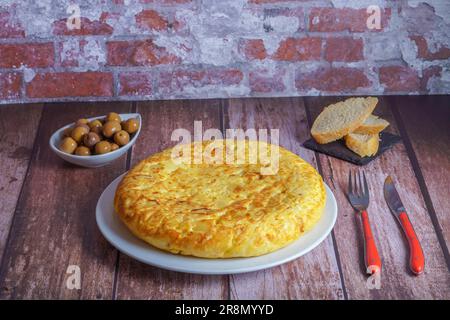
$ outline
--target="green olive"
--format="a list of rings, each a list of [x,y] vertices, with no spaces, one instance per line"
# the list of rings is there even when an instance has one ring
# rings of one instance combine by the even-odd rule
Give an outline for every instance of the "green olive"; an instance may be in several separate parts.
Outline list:
[[[75,153],[76,155],[81,156],[87,156],[91,155],[91,152],[89,148],[85,146],[80,146],[76,148]]]
[[[99,142],[95,145],[95,150],[96,154],[103,154],[107,153],[111,151],[111,145],[108,141],[104,140]]]
[[[74,139],[70,137],[67,137],[63,139],[60,145],[59,149],[64,152],[72,155],[77,147],[77,143]]]
[[[97,133],[93,132],[89,132],[89,133],[84,135],[83,140],[83,142],[86,147],[91,148],[95,146],[101,139],[99,135]]]
[[[90,129],[96,128],[100,127],[100,129],[103,125],[102,122],[98,119],[94,119],[96,120],[93,120],[88,124]]]
[[[95,133],[101,137],[103,136],[103,127],[94,127],[89,131]]]
[[[121,128],[130,134],[132,134],[139,130],[139,121],[136,119],[132,118],[125,121],[123,126]]]
[[[121,130],[121,126],[119,122],[115,121],[107,121],[103,126],[103,128],[102,132],[104,136],[108,138],[112,137],[115,133]]]
[[[71,133],[73,129],[72,127],[69,127],[63,130],[63,137],[70,137]]]
[[[83,127],[88,130],[88,133],[90,131],[90,127],[86,124],[80,124],[75,126],[76,127]]]
[[[119,123],[120,125],[121,119],[121,118],[118,114],[114,112],[110,112],[106,117],[106,122],[111,121],[115,121]]]
[[[84,126],[77,126],[76,129],[75,127],[71,133],[71,137],[78,143],[80,143],[82,140],[84,135],[88,133],[89,133],[89,128]]]
[[[114,138],[114,142],[120,146],[124,146],[125,145],[130,141],[130,137],[128,133],[124,130],[122,130],[116,133],[115,132]]]
[[[115,143],[111,143],[111,152],[116,150],[120,148],[119,145],[118,145]]]
[[[75,124],[75,127],[82,125],[88,125],[89,121],[87,119],[83,118],[82,118],[78,120],[77,120]]]

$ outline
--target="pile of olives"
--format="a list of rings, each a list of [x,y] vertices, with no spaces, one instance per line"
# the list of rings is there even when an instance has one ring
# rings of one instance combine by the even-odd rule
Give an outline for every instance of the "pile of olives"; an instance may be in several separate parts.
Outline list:
[[[81,156],[87,156],[97,154],[103,154],[114,151],[130,142],[130,136],[139,130],[139,120],[133,118],[123,121],[117,113],[111,112],[103,119],[98,119],[90,121],[86,119],[80,119],[71,127],[64,130],[63,135],[64,137],[59,147],[60,150],[66,153]]]

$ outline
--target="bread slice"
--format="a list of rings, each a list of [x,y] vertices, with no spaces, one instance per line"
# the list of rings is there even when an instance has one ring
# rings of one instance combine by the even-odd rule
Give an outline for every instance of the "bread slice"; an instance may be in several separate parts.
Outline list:
[[[362,157],[375,155],[377,153],[379,146],[379,138],[378,134],[368,135],[350,133],[344,137],[345,142],[347,147],[354,152]]]
[[[361,126],[354,130],[353,133],[362,134],[376,134],[380,132],[386,128],[389,124],[389,122],[385,120],[374,115],[370,115],[364,122]]]
[[[311,134],[318,143],[323,144],[337,140],[352,132],[357,128],[360,127],[373,111],[378,101],[378,99],[374,97],[369,97],[365,98],[350,98],[344,101],[330,105],[323,110],[315,120],[311,129]]]

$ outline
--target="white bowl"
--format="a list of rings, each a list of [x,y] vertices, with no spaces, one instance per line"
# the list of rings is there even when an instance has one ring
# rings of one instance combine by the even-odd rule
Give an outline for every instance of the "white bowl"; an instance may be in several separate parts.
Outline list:
[[[121,120],[127,120],[131,118],[138,118],[139,122],[139,128],[137,132],[133,134],[133,136],[129,143],[122,147],[114,151],[104,154],[98,155],[84,156],[80,156],[66,153],[62,151],[58,148],[63,138],[63,131],[68,128],[74,125],[74,122],[59,129],[50,137],[49,144],[51,149],[60,157],[65,160],[69,162],[80,166],[93,168],[96,167],[101,167],[106,165],[125,154],[131,147],[135,143],[138,136],[141,130],[142,124],[142,119],[140,114],[136,113],[130,113],[128,114],[120,114]],[[90,121],[97,119],[103,118],[106,116],[99,116],[91,118],[87,119]]]

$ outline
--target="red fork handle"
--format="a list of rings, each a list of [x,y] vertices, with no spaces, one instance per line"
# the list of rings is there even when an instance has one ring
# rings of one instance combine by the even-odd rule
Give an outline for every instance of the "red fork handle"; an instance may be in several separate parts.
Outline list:
[[[413,227],[410,221],[406,212],[401,212],[398,216],[401,225],[404,231],[407,238],[409,244],[410,254],[410,268],[412,272],[416,275],[423,273],[424,269],[425,261],[423,251],[420,243],[417,237]]]
[[[368,271],[370,266],[374,266],[378,267],[378,270],[381,271],[381,267],[382,265],[381,261],[372,232],[370,225],[368,214],[366,210],[363,210],[361,213],[364,235],[365,247],[365,264]],[[372,270],[373,274],[376,270]]]

